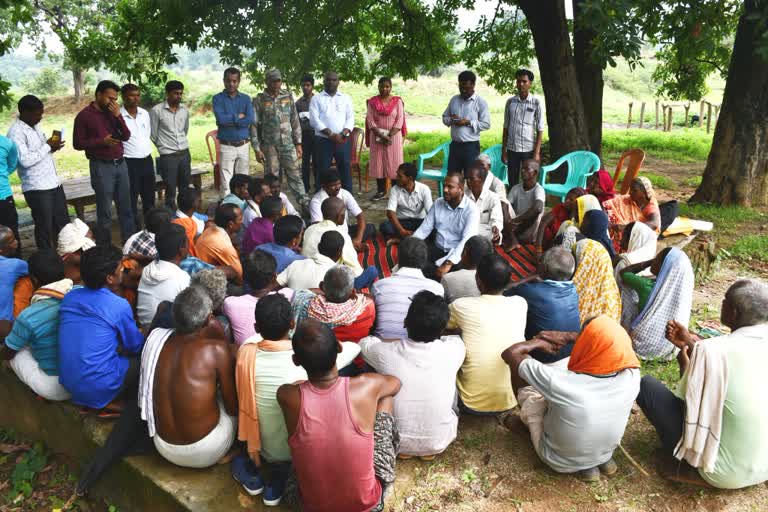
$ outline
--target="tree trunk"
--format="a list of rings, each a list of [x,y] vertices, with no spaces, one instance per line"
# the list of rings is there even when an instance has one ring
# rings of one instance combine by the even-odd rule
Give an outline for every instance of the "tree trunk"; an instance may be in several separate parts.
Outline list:
[[[601,154],[603,94],[604,85],[603,68],[592,60],[593,41],[598,34],[582,28],[580,22],[580,13],[584,0],[573,0],[574,24],[574,59],[587,129],[589,144],[591,151],[599,155]]]
[[[766,120],[768,109],[768,62],[756,52],[759,33],[758,23],[764,15],[756,0],[744,0],[744,10],[739,21],[719,118],[715,127],[712,147],[707,162],[702,182],[690,201],[755,206],[768,204],[768,124]]]
[[[73,76],[74,92],[74,98],[75,104],[79,104],[81,100],[82,95],[84,91],[85,83],[85,70],[78,68],[73,68],[72,71]]]
[[[587,128],[570,41],[563,0],[518,0],[518,4],[525,14],[532,33],[546,102],[546,112],[550,145],[550,155],[553,160],[571,151],[589,149],[589,142]]]

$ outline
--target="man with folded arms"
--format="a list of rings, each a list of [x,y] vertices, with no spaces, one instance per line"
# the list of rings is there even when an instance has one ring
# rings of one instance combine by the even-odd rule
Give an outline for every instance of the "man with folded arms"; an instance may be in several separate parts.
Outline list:
[[[220,197],[225,197],[229,192],[229,182],[234,174],[249,174],[249,160],[250,148],[248,144],[249,138],[249,129],[254,120],[254,112],[250,97],[238,90],[241,77],[241,73],[239,69],[232,67],[225,69],[223,76],[224,90],[212,97],[212,104],[217,126],[217,136],[221,149],[220,167],[221,165]]]

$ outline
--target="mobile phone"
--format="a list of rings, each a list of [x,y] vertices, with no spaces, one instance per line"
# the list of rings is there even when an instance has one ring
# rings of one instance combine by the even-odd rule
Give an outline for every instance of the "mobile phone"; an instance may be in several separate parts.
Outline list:
[[[57,143],[62,141],[62,131],[58,130],[54,130],[51,137],[53,141]]]

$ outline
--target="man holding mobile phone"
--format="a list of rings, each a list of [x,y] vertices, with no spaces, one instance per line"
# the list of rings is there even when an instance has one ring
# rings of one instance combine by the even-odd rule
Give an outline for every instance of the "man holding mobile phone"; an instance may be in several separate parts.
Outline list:
[[[59,232],[69,221],[66,199],[52,155],[65,145],[60,132],[54,131],[54,136],[47,138],[41,128],[40,122],[44,114],[44,106],[40,99],[32,95],[26,95],[19,100],[18,105],[19,116],[9,129],[8,136],[16,145],[19,157],[18,173],[22,183],[22,191],[31,211],[35,227],[35,239],[38,250],[55,248]]]
[[[84,150],[89,162],[91,184],[96,195],[97,219],[103,237],[110,236],[96,241],[100,243],[111,243],[111,227],[112,221],[111,205],[114,199],[118,213],[122,241],[123,243],[136,231],[134,218],[130,203],[130,185],[127,165],[124,156],[123,142],[130,140],[131,133],[121,113],[120,107],[117,102],[119,87],[113,81],[103,80],[96,87],[95,100],[79,113],[75,119],[73,133],[73,147],[78,150]]]

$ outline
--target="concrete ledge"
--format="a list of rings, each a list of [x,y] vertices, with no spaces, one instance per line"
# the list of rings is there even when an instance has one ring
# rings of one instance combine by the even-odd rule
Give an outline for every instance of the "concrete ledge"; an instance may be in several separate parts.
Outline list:
[[[110,469],[91,492],[95,496],[104,498],[126,511],[174,512],[179,511],[210,512],[265,509],[260,499],[255,499],[245,494],[231,476],[228,465],[201,470],[186,469],[172,465],[155,454],[148,456],[128,457]],[[0,370],[0,425],[12,428],[31,439],[44,442],[51,450],[69,455],[83,464],[106,439],[112,427],[112,422],[91,417],[82,417],[75,406],[68,403],[45,402],[38,400],[33,392],[19,381],[7,365],[1,365]]]

